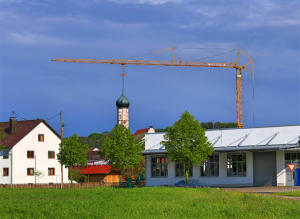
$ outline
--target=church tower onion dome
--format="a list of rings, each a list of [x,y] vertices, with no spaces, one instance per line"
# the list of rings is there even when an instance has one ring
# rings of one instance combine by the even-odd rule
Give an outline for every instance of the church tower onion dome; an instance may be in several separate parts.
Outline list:
[[[130,103],[128,99],[123,95],[122,95],[117,99],[116,104],[116,106],[119,108],[129,108]]]

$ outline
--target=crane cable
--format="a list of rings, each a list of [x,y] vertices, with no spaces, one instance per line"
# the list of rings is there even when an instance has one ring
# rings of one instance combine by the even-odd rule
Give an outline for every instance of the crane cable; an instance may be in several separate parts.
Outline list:
[[[123,63],[122,66],[122,74],[121,72],[122,80],[122,95],[124,95],[124,79],[125,75],[124,70],[125,67]]]
[[[51,120],[59,116],[60,115],[60,111],[59,113],[57,113],[54,115],[50,117],[45,119],[47,121]]]

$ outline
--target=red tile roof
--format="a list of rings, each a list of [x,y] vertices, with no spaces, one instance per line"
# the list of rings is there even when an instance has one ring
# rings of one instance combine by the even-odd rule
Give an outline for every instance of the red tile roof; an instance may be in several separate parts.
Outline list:
[[[134,134],[135,136],[139,135],[143,133],[147,133],[149,129],[147,128],[145,129],[141,129],[137,130]]]
[[[16,130],[14,133],[10,134],[9,131],[9,122],[0,122],[0,129],[3,129],[4,131],[4,137],[0,144],[5,146],[6,147],[11,148],[16,144],[32,130],[38,125],[42,122],[59,137],[61,137],[59,135],[48,123],[41,119],[37,119],[35,120],[31,120],[17,121],[16,126]]]
[[[109,165],[100,165],[96,166],[89,166],[81,169],[81,174],[109,174],[111,170],[111,166]]]

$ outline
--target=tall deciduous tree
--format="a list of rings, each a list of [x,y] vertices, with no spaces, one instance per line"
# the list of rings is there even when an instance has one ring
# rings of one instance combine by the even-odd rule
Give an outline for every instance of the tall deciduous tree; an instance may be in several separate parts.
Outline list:
[[[114,127],[111,135],[106,137],[100,150],[100,156],[104,158],[112,168],[119,168],[123,173],[126,167],[131,169],[138,165],[142,158],[141,152],[142,150],[142,142],[136,140],[135,136],[131,135],[130,130],[126,128],[122,125],[118,125]],[[131,170],[130,173],[131,175]]]
[[[79,143],[77,134],[74,134],[74,135],[68,138],[64,138],[61,143],[60,146],[59,152],[57,155],[57,157],[61,164],[65,165],[66,167],[71,168],[75,165],[83,166],[86,165],[87,161],[87,157],[88,145]],[[72,171],[70,171],[70,175],[71,183],[72,185]]]
[[[213,153],[214,149],[208,141],[205,135],[205,129],[201,125],[199,121],[194,119],[194,117],[186,110],[181,116],[179,120],[175,122],[171,127],[167,127],[167,132],[164,136],[164,141],[161,143],[165,146],[168,153],[172,160],[184,165],[185,169],[185,174],[187,183],[189,180],[189,169],[195,165],[201,165],[204,160]]]

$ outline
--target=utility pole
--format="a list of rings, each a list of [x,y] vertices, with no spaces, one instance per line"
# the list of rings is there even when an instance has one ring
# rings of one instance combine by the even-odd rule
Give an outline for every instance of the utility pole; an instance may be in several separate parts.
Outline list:
[[[61,142],[62,144],[63,134],[63,125],[64,127],[63,121],[62,112],[60,112],[60,116],[61,128]],[[61,163],[61,189],[63,189],[63,166]]]

